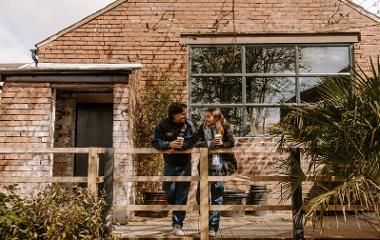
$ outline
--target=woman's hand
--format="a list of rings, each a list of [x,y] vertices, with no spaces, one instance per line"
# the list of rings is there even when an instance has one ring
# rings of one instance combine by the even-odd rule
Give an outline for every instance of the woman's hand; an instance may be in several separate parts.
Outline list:
[[[222,140],[219,138],[214,138],[211,142],[214,146],[218,146],[223,144]]]

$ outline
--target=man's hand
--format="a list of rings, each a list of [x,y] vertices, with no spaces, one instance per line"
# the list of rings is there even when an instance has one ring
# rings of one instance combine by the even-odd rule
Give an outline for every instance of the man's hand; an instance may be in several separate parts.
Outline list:
[[[183,141],[176,139],[178,140],[175,140],[171,142],[170,142],[169,146],[173,149],[178,149],[182,147],[183,145]]]

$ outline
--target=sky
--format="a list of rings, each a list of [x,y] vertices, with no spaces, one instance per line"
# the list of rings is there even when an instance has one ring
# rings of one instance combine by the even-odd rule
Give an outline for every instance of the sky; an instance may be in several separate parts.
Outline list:
[[[28,63],[32,62],[30,50],[35,48],[35,44],[60,31],[113,2],[115,0],[0,0],[0,63]],[[354,0],[355,3],[361,4],[371,11],[380,15],[380,0]]]
[[[33,62],[29,50],[35,48],[35,44],[71,25],[113,2],[115,0],[0,0],[0,63],[28,63]]]

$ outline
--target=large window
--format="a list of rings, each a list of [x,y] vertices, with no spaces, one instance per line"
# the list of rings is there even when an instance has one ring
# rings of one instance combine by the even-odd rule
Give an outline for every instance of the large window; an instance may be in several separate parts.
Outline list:
[[[189,45],[189,83],[190,89],[189,100],[192,120],[198,125],[202,124],[205,108],[217,106],[221,108],[225,116],[232,125],[237,136],[270,134],[272,126],[280,120],[281,106],[285,104],[303,104],[309,101],[313,101],[316,93],[315,89],[326,76],[333,77],[350,76],[350,69],[352,64],[351,45],[347,44],[313,45],[297,44],[299,45],[278,45],[274,46],[252,45]]]

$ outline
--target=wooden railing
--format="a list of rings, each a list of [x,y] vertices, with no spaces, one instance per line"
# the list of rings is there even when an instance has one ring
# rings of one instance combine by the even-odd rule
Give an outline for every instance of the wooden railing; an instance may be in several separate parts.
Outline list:
[[[210,150],[206,148],[196,148],[186,151],[178,151],[181,153],[196,154],[200,154],[200,169],[199,176],[129,176],[115,177],[114,180],[120,182],[136,182],[159,181],[163,182],[182,181],[187,181],[191,182],[196,181],[200,181],[200,202],[199,206],[179,205],[158,205],[154,206],[150,205],[131,205],[123,206],[114,204],[113,209],[117,210],[144,211],[149,211],[154,210],[158,211],[163,210],[172,210],[199,211],[200,215],[200,239],[209,239],[208,233],[209,225],[208,215],[209,210],[220,211],[229,211],[233,210],[237,211],[252,210],[274,210],[287,211],[292,210],[296,213],[300,209],[293,209],[291,205],[209,205],[209,182],[223,181],[227,182],[244,182],[250,184],[259,181],[283,181],[291,179],[287,176],[208,176],[208,153],[227,153],[238,152],[251,153],[255,152],[254,150],[237,148],[233,149]],[[159,153],[161,152],[150,148],[142,148],[138,149],[115,149],[115,153],[136,154],[150,154]],[[296,239],[303,239],[303,225],[298,225],[299,228]],[[302,215],[293,214],[296,216],[298,223],[302,223]]]
[[[86,183],[87,181],[89,191],[96,195],[97,193],[97,184],[104,182],[104,176],[98,176],[99,162],[99,154],[109,151],[105,148],[0,148],[0,154],[12,154],[16,153],[23,154],[52,154],[56,153],[83,154],[88,154],[88,177],[75,177],[67,176],[63,177],[43,176],[0,176],[0,182],[5,183]]]
[[[89,154],[88,159],[88,177],[54,177],[50,176],[32,177],[0,177],[0,183],[29,183],[33,182],[38,183],[78,183],[87,182],[89,190],[93,193],[97,195],[97,184],[105,182],[105,186],[107,207],[106,214],[111,214],[111,207],[115,210],[129,210],[134,211],[138,210],[145,211],[177,210],[196,211],[200,210],[200,235],[201,239],[209,239],[208,232],[208,216],[209,210],[224,211],[236,210],[240,211],[249,210],[270,210],[287,211],[291,210],[293,213],[293,239],[303,239],[304,235],[303,228],[303,215],[299,214],[302,204],[302,189],[293,189],[292,201],[292,205],[209,205],[209,181],[221,181],[244,182],[250,184],[259,181],[288,181],[292,179],[288,176],[208,176],[208,153],[224,153],[228,152],[251,153],[255,152],[254,149],[227,149],[210,151],[206,148],[196,148],[186,151],[178,151],[179,153],[196,154],[200,154],[200,169],[199,176],[113,176],[113,154],[155,154],[161,152],[151,148],[120,148],[116,149],[108,148],[46,148],[42,149],[28,148],[0,148],[0,153],[22,153],[45,154],[61,153],[82,154]],[[113,192],[112,187],[114,181],[121,182],[145,182],[152,181],[171,182],[173,181],[200,182],[200,206],[178,205],[113,205]],[[99,154],[106,154],[105,169],[105,176],[98,176],[99,162]],[[330,176],[332,177],[308,177],[307,181],[341,181],[342,179],[338,177]],[[290,153],[297,164],[300,164],[300,153],[299,149],[290,149]],[[346,209],[355,209],[357,208],[364,209],[360,206],[346,206]],[[335,209],[343,206],[331,206]],[[107,217],[109,222],[111,218]]]

